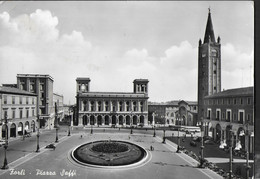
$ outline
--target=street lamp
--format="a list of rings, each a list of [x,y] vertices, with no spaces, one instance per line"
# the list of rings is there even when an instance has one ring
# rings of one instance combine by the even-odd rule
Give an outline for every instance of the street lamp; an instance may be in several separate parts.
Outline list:
[[[203,143],[204,143],[203,139],[204,135],[204,126],[203,117],[201,120],[201,156],[199,168],[204,168],[204,147]]]
[[[154,132],[153,137],[156,137],[156,133],[155,124],[154,126]]]
[[[93,125],[91,123],[91,129],[90,133],[93,134],[93,126],[92,128]]]
[[[248,149],[249,143],[249,135],[248,126],[248,122],[247,120],[246,126],[246,130],[245,137],[248,139],[246,141],[248,142],[245,144],[246,152],[246,179],[249,179],[249,169],[251,168],[249,164],[249,153]]]
[[[230,160],[229,161],[230,165],[229,168],[230,166],[229,171],[229,179],[232,179],[232,159],[233,161],[232,156],[232,152],[233,142],[233,138],[232,125],[230,128],[230,132],[229,130],[231,137],[229,149],[230,151],[230,159],[229,157]]]
[[[179,126],[178,128],[178,135],[177,140],[178,138],[178,144],[176,153],[180,153],[180,141],[179,130]]]
[[[70,110],[70,106],[69,109],[69,117],[68,130],[68,136],[70,136],[70,129],[71,121]]]
[[[37,128],[37,147],[36,152],[40,152],[39,143],[39,139],[40,133],[39,135],[40,122],[39,113],[37,116],[38,127]]]
[[[55,141],[56,143],[59,142],[58,139],[58,123],[57,114],[58,116],[57,111],[57,104],[55,101],[55,113],[56,127],[56,140]]]
[[[131,128],[130,133],[131,134],[133,134],[132,123],[130,127]]]
[[[7,113],[5,116],[5,124],[6,128],[5,132],[6,130],[5,135],[5,141],[4,150],[5,148],[4,152],[5,150],[4,154],[5,158],[4,156],[4,163],[1,169],[8,169],[9,168],[7,160],[6,153],[8,146],[8,130],[7,126],[8,128],[7,123],[8,123],[7,118]]]
[[[165,140],[165,129],[163,129],[164,134],[163,138],[163,142],[161,142],[165,144],[166,143]]]

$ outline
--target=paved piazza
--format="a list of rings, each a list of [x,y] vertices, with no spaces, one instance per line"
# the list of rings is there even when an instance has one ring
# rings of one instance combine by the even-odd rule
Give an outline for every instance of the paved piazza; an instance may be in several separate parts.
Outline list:
[[[175,153],[176,149],[176,145],[167,140],[165,145],[162,141],[161,137],[152,137],[152,131],[144,131],[138,135],[138,131],[134,131],[134,134],[130,134],[128,129],[120,129],[122,130],[113,129],[105,130],[101,129],[98,131],[94,131],[94,135],[83,131],[74,132],[70,137],[65,135],[60,138],[55,150],[49,149],[45,149],[42,144],[40,153],[33,152],[9,164],[10,170],[0,170],[0,178],[17,178],[21,179],[36,178],[70,178],[99,179],[104,178],[108,179],[127,178],[131,179],[135,178],[164,179],[168,178],[185,179],[191,178],[196,179],[206,179],[210,178],[212,179],[223,178],[208,169],[201,169],[197,168],[197,162],[183,153]],[[139,165],[128,168],[118,168],[114,169],[102,168],[94,168],[78,165],[75,162],[71,161],[70,152],[77,147],[85,143],[89,143],[98,140],[115,140],[128,141],[144,148],[148,152],[150,156],[149,160]],[[150,146],[154,146],[154,150],[150,151]],[[54,132],[52,136],[56,136]]]

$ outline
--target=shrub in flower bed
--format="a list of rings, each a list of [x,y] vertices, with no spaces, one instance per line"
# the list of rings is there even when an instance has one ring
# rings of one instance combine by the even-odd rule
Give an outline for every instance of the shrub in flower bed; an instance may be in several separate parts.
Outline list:
[[[97,144],[92,147],[92,150],[96,152],[109,153],[111,153],[124,152],[128,150],[128,146],[127,145],[114,142],[106,142],[98,144]]]

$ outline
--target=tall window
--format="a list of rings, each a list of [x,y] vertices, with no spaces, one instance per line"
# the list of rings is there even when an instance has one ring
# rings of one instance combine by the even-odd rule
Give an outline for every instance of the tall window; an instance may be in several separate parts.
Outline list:
[[[239,114],[238,112],[239,116],[238,118],[239,122],[239,123],[243,123],[244,121],[244,110],[239,110]]]
[[[240,104],[243,105],[243,98],[240,99]]]
[[[83,111],[87,111],[87,101],[83,101]]]
[[[7,109],[5,110],[4,111],[4,118],[7,117],[8,117],[8,113]]]
[[[119,103],[119,111],[123,111],[123,104],[121,100]]]
[[[15,104],[15,98],[16,97],[12,96],[12,104]]]
[[[22,97],[19,98],[19,103],[22,104]]]
[[[142,113],[144,111],[143,106],[143,102],[140,102],[140,109]]]
[[[7,96],[4,96],[4,104],[7,104]]]
[[[251,103],[251,98],[247,98],[247,104],[250,105]]]
[[[211,117],[211,109],[208,109],[207,112],[207,119],[210,119]]]
[[[234,100],[234,104],[235,106],[237,102],[235,98]]]
[[[227,115],[226,119],[229,123],[231,120],[231,110],[227,110]]]
[[[20,109],[20,118],[23,118],[23,111],[24,110]]]
[[[34,102],[34,98],[32,98],[32,104],[36,103]]]
[[[29,104],[29,99],[30,98],[26,97],[26,104]]]
[[[15,119],[15,108],[12,112],[12,118]]]
[[[43,91],[44,89],[44,84],[40,84],[40,90]]]
[[[94,111],[95,110],[94,101],[91,101],[91,111]]]
[[[26,117],[29,118],[29,110],[27,108],[26,113]]]
[[[105,103],[105,111],[109,111],[109,102],[107,100]]]
[[[137,110],[136,103],[137,102],[133,102],[133,110],[136,111]]]
[[[112,109],[114,113],[116,110],[116,105],[114,101],[112,104]]]
[[[101,105],[101,101],[99,101],[98,104],[98,111],[101,111],[102,109],[101,110],[102,106]]]
[[[127,101],[126,104],[126,111],[130,111],[129,101]]]
[[[35,111],[36,110],[32,109],[32,116],[35,116]]]
[[[220,118],[220,110],[217,110],[216,113],[216,119],[219,120]]]

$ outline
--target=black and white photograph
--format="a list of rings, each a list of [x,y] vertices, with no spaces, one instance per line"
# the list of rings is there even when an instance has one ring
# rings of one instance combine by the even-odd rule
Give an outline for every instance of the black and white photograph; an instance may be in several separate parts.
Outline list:
[[[253,1],[0,1],[0,178],[13,179],[63,178],[86,179],[190,179],[249,179],[260,178],[260,169],[254,166],[260,166],[260,146],[255,145],[255,119],[254,54],[255,6]]]

